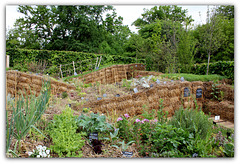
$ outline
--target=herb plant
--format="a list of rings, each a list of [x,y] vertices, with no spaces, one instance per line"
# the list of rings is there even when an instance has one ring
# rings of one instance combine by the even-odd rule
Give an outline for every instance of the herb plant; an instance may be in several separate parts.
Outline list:
[[[113,130],[113,126],[110,124],[106,122],[106,117],[105,115],[101,115],[92,113],[90,113],[90,116],[84,114],[80,115],[77,119],[77,123],[79,130],[89,133],[95,132],[108,133],[108,132]]]
[[[52,139],[53,145],[51,145],[51,150],[55,152],[60,156],[58,157],[81,157],[83,153],[79,150],[84,146],[84,142],[83,138],[86,134],[82,132],[78,133],[77,132],[77,121],[76,123],[77,116],[74,116],[72,111],[70,107],[67,106],[65,110],[59,115],[54,115],[54,117],[53,121],[49,126],[49,132],[50,136]]]

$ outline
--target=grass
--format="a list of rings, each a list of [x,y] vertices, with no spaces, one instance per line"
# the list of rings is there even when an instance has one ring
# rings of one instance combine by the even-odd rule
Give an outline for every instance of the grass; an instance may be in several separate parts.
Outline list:
[[[164,74],[160,76],[162,77],[169,78],[174,80],[178,80],[182,77],[184,77],[185,80],[190,81],[218,81],[226,78],[224,76],[216,75],[217,74],[209,75],[203,75],[187,74],[181,73],[179,74]]]

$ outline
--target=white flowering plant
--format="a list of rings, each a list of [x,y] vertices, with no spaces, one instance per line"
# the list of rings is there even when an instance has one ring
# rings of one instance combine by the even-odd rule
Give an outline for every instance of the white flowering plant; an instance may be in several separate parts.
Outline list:
[[[38,147],[37,145],[35,150],[34,148],[32,152],[28,152],[29,157],[36,158],[34,157],[41,158],[49,158],[50,156],[50,151],[46,146],[38,145]]]

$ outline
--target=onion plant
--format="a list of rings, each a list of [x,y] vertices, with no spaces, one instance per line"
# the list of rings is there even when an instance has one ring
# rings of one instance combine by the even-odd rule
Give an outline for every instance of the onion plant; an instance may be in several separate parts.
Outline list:
[[[45,111],[48,102],[50,97],[50,84],[49,82],[45,82],[42,88],[40,95],[37,97],[34,95],[26,96],[26,98],[24,98],[22,94],[16,102],[16,104],[11,104],[11,108],[12,114],[10,123],[9,124],[7,117],[7,132],[6,136],[7,138],[7,145],[6,143],[7,152],[9,152],[10,142],[11,144],[12,137],[14,137],[17,139],[16,144],[16,146],[18,142],[19,146],[19,151],[20,153],[21,144],[20,140],[24,139],[27,134],[31,128],[35,128],[38,132],[42,134],[41,131],[34,126],[37,121],[40,120],[41,117]]]

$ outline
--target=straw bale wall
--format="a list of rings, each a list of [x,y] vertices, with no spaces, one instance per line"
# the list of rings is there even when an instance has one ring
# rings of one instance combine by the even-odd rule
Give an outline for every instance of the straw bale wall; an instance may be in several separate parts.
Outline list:
[[[145,71],[145,65],[137,63],[133,64],[121,65],[115,65],[110,67],[104,68],[98,71],[90,73],[79,77],[77,78],[83,80],[84,83],[93,83],[98,82],[102,84],[109,84],[119,82],[123,81],[121,80],[123,79],[128,79],[132,77],[136,77],[138,75],[146,76],[151,74],[158,75],[163,74],[161,73],[155,72],[151,72]]]
[[[190,107],[195,107],[193,98],[197,98],[195,99],[199,107],[203,107],[204,93],[204,88],[202,82],[180,82],[175,84],[158,86],[149,89],[145,91],[140,92],[130,95],[115,97],[111,99],[109,98],[101,99],[103,100],[89,102],[76,108],[77,109],[81,110],[82,107],[90,107],[93,112],[108,113],[116,112],[121,115],[127,113],[133,116],[142,114],[143,110],[143,105],[147,105],[149,111],[153,109],[158,110],[160,103],[160,98],[164,99],[163,100],[163,111],[168,111],[168,115],[171,116],[174,114],[175,110],[178,110],[182,104],[185,108]],[[199,88],[203,89],[201,99],[196,97],[196,90]],[[188,97],[184,97],[184,90],[187,86],[189,88],[190,94]]]
[[[111,114],[112,112],[117,113],[120,115],[127,113],[132,116],[141,115],[143,111],[143,105],[146,105],[150,111],[153,109],[158,110],[160,103],[160,98],[164,99],[163,100],[163,111],[168,112],[168,116],[172,116],[175,112],[177,110],[182,106],[185,108],[195,108],[202,109],[207,115],[210,111],[213,114],[217,114],[221,115],[221,118],[234,122],[234,92],[232,88],[224,86],[218,87],[225,92],[224,101],[215,103],[211,101],[212,96],[211,91],[212,93],[212,82],[203,82],[199,81],[191,82],[186,81],[184,82],[177,82],[173,84],[169,85],[158,85],[145,91],[139,92],[132,95],[128,95],[120,97],[102,99],[102,100],[90,102],[84,105],[84,107],[89,107],[94,112],[107,113]],[[80,110],[83,106],[79,106],[75,108]]]
[[[10,70],[6,72],[6,87],[7,93],[9,93],[14,96],[15,96],[19,93],[21,93],[24,95],[23,96],[31,94],[36,94],[34,95],[38,96],[41,90],[43,83],[43,81],[47,81],[50,80],[46,78],[38,75],[25,73],[17,71],[11,70]],[[51,93],[53,94],[60,93],[65,91],[67,92],[71,90],[75,90],[76,89],[75,86],[74,86],[61,82],[50,79],[51,89]]]

